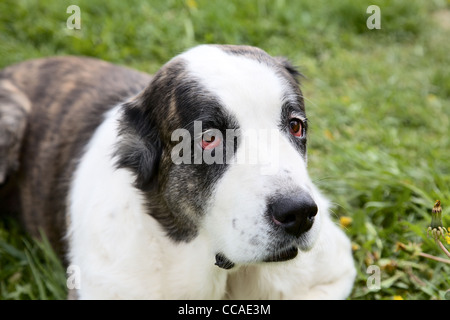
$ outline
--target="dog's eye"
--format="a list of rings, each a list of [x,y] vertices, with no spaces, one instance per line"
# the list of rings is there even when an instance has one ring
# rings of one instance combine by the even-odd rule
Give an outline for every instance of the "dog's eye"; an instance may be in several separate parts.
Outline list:
[[[289,122],[289,127],[291,134],[292,134],[297,137],[302,137],[303,133],[303,124],[301,120],[296,118],[292,118]]]
[[[220,143],[221,142],[219,137],[214,135],[213,133],[207,131],[203,133],[202,138],[202,148],[205,150],[209,150],[214,148],[218,146]]]

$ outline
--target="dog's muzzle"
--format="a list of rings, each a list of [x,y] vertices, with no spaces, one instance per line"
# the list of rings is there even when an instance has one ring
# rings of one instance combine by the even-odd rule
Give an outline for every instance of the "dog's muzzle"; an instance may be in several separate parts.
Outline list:
[[[267,262],[277,262],[290,260],[296,257],[298,253],[298,245],[295,244],[302,235],[311,229],[313,225],[315,217],[319,211],[316,203],[308,193],[303,191],[292,195],[279,197],[270,201],[267,206],[267,213],[277,232],[291,244],[273,249],[275,250],[262,261]],[[233,268],[235,264],[222,253],[216,254],[216,266],[227,270]]]

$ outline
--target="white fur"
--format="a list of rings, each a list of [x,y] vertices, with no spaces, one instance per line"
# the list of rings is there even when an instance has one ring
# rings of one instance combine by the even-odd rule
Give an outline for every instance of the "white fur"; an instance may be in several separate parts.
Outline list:
[[[157,221],[145,212],[143,197],[133,185],[133,176],[128,170],[115,168],[112,152],[117,141],[118,121],[122,111],[119,106],[108,113],[89,143],[74,175],[68,199],[70,225],[68,235],[70,250],[69,257],[70,263],[80,268],[81,289],[77,291],[80,298],[171,299],[204,299],[241,298],[248,299],[345,298],[350,292],[355,274],[349,242],[341,230],[331,222],[328,212],[328,203],[309,179],[304,160],[282,134],[276,136],[279,149],[278,168],[275,174],[261,175],[261,165],[232,163],[218,183],[209,202],[208,212],[199,227],[199,236],[187,243],[175,243],[167,237]],[[189,73],[220,98],[227,110],[235,115],[244,130],[263,128],[279,130],[277,126],[282,99],[288,89],[281,78],[268,68],[252,60],[226,54],[217,48],[199,47],[182,55],[187,62]],[[262,218],[266,196],[278,189],[288,191],[300,188],[310,193],[320,209],[312,229],[307,234],[297,258],[286,262],[250,264],[262,260],[271,241],[268,231],[270,227]],[[238,265],[228,272],[214,265],[216,252],[222,252]],[[250,241],[258,235],[258,241]]]
[[[132,186],[133,180],[131,173],[124,169],[116,170],[111,152],[117,140],[117,120],[120,113],[119,108],[115,108],[108,115],[93,137],[81,162],[76,171],[69,198],[70,228],[68,235],[70,247],[70,262],[81,269],[81,288],[78,293],[81,298],[107,298],[152,299],[177,298],[181,299],[198,298],[220,298],[224,292],[226,275],[224,271],[214,266],[214,256],[202,234],[189,244],[173,244],[167,237],[156,221],[145,213],[142,198],[138,191]]]

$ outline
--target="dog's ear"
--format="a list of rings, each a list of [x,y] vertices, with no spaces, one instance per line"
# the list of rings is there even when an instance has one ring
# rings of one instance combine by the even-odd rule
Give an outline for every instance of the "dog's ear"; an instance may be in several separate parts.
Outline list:
[[[147,107],[144,95],[140,94],[132,100],[123,104],[123,114],[119,124],[119,140],[115,155],[117,159],[117,167],[130,169],[135,174],[135,187],[143,191],[149,190],[157,184],[157,174],[162,152],[162,145],[155,117],[151,112],[151,108]]]
[[[300,84],[300,78],[302,78],[304,77],[299,71],[296,66],[293,65],[287,58],[278,56],[279,57],[275,57],[275,60],[290,74],[297,84]]]

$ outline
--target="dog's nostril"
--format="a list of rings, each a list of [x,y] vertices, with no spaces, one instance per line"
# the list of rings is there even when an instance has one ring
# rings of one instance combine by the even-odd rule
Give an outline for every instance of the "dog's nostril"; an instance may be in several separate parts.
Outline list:
[[[284,197],[269,204],[269,209],[274,223],[282,227],[287,233],[298,237],[303,233],[307,231],[311,228],[314,221],[314,217],[317,215],[318,209],[316,204],[308,194],[302,192],[301,194],[293,198],[289,197],[289,198]]]
[[[313,205],[307,206],[306,211],[307,215],[309,219],[313,219],[317,214],[318,210],[317,205],[314,203]]]
[[[285,214],[287,215],[281,214],[276,214],[276,213],[272,215],[273,219],[277,225],[278,224],[281,225],[286,224],[295,223],[296,219],[297,219],[295,214]]]

